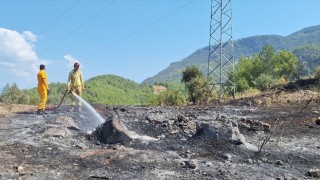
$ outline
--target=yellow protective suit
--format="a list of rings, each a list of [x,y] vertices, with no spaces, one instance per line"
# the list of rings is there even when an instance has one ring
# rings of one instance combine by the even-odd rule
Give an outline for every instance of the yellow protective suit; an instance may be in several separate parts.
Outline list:
[[[82,72],[79,70],[76,71],[72,70],[69,74],[67,85],[68,85],[68,89],[71,90],[72,94],[71,93],[71,102],[72,100],[71,106],[75,106],[76,104],[76,98],[73,94],[74,93],[81,97],[83,89],[84,89],[84,83],[82,75]],[[82,105],[80,100],[77,104],[80,106]]]
[[[38,93],[40,98],[40,102],[38,106],[38,110],[45,110],[46,106],[47,98],[47,91],[38,91]]]
[[[38,93],[40,98],[40,102],[38,106],[38,110],[45,110],[47,99],[47,88],[45,84],[44,84],[42,80],[44,80],[47,85],[48,85],[48,81],[47,76],[45,70],[40,70],[38,74],[37,73],[38,87]]]

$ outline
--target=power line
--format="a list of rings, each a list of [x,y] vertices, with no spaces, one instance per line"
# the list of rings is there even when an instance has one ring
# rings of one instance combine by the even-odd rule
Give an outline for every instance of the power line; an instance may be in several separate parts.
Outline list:
[[[98,51],[92,55],[84,59],[88,60],[100,54],[106,50],[120,43],[136,34],[150,27],[160,21],[171,15],[188,5],[194,1],[195,0],[191,0],[186,3],[182,5],[170,12],[162,16],[149,24],[146,25],[131,33],[108,46]]]
[[[67,9],[57,17],[47,26],[42,30],[41,30],[39,34],[41,35],[45,32],[54,24],[59,20],[68,12],[77,4],[81,1],[79,0],[78,0],[75,2]]]
[[[58,45],[63,41],[69,37],[80,29],[85,25],[88,23],[98,15],[101,13],[110,6],[118,0],[113,0],[112,2],[107,4],[99,11],[92,16],[87,19],[86,21],[81,24],[76,28],[68,34],[54,44],[48,48],[43,52],[39,55],[42,56],[54,48]]]
[[[136,34],[150,27],[158,22],[175,13],[191,3],[196,0],[191,0],[186,3],[178,7],[172,11],[158,18],[154,21],[146,25],[131,33],[119,40],[113,43],[109,46],[105,48],[102,49],[88,58],[83,59],[86,60],[88,60],[92,58],[106,50],[122,42]]]
[[[79,0],[76,1],[68,8],[58,16],[47,26],[43,29],[41,30],[39,34],[42,35],[43,35],[44,31],[45,32],[53,25],[59,20],[68,12],[76,5],[81,1]],[[4,76],[6,77],[1,79],[5,79],[9,80],[7,78],[12,75],[6,75],[8,76]],[[5,82],[4,80],[2,83]],[[10,77],[9,79],[11,79]]]
[[[84,59],[87,60],[88,60],[94,57],[108,49],[128,39],[138,33],[148,28],[162,20],[175,13],[191,3],[196,0],[191,0],[186,3],[178,7],[172,11],[160,17],[154,21],[140,28],[124,37],[115,42],[108,46],[95,53],[91,56],[87,58]],[[96,16],[102,12],[108,7],[112,5],[117,0],[113,0],[112,2],[108,4],[102,9],[98,12],[92,16],[86,21],[79,26],[74,30],[67,35],[55,44],[42,53],[41,56],[43,55],[52,49],[59,44],[64,40],[71,36],[74,33],[90,21]],[[60,70],[59,74],[61,72]]]
[[[103,52],[108,49],[122,42],[136,34],[150,27],[158,22],[175,13],[191,3],[196,0],[191,0],[178,7],[172,11],[158,18],[154,21],[146,25],[131,33],[117,41],[113,43],[109,46],[102,49],[88,58],[84,58],[84,60],[88,60]],[[58,73],[57,73],[58,75],[61,71]]]

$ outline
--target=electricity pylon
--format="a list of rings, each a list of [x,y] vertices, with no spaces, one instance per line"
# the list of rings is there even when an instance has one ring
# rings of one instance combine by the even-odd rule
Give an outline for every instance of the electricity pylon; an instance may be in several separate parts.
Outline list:
[[[232,35],[232,11],[231,0],[211,0],[211,10],[210,33],[209,47],[208,66],[207,76],[208,82],[208,99],[213,89],[218,90],[219,98],[222,98],[227,91],[234,96],[235,92],[235,88],[234,71],[235,71],[234,60],[233,44]]]

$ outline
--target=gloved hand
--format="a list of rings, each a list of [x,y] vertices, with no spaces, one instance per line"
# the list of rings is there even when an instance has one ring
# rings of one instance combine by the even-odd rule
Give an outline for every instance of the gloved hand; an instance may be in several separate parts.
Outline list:
[[[69,95],[71,93],[71,89],[68,87],[67,87],[66,91]]]

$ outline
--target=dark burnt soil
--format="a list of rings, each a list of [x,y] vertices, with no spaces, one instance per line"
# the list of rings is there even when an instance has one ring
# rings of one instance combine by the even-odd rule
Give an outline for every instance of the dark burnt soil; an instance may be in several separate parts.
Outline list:
[[[0,129],[0,179],[163,179],[313,179],[306,174],[309,169],[320,168],[320,126],[315,123],[319,115],[319,104],[316,98],[312,98],[312,93],[303,91],[292,94],[278,94],[275,99],[271,94],[245,98],[209,106],[167,107],[148,107],[95,105],[96,110],[106,119],[115,116],[124,124],[129,131],[134,131],[138,137],[129,142],[113,144],[103,144],[90,134],[101,122],[97,122],[86,108],[82,113],[68,112],[69,106],[64,106],[56,111],[43,116],[36,115],[32,108],[6,113],[10,111],[5,105],[0,105],[1,124]],[[259,148],[264,138],[270,135],[270,139],[259,154],[243,144],[236,144],[226,141],[222,138],[214,139],[196,134],[195,122],[199,121],[208,123],[217,122],[232,121],[239,125],[240,132],[245,136],[246,143]],[[250,129],[240,126],[240,122],[245,119],[258,121],[270,124],[272,129],[275,125],[279,125],[274,131],[268,132],[261,129]],[[60,124],[57,119],[66,121],[71,118],[76,125]]]

